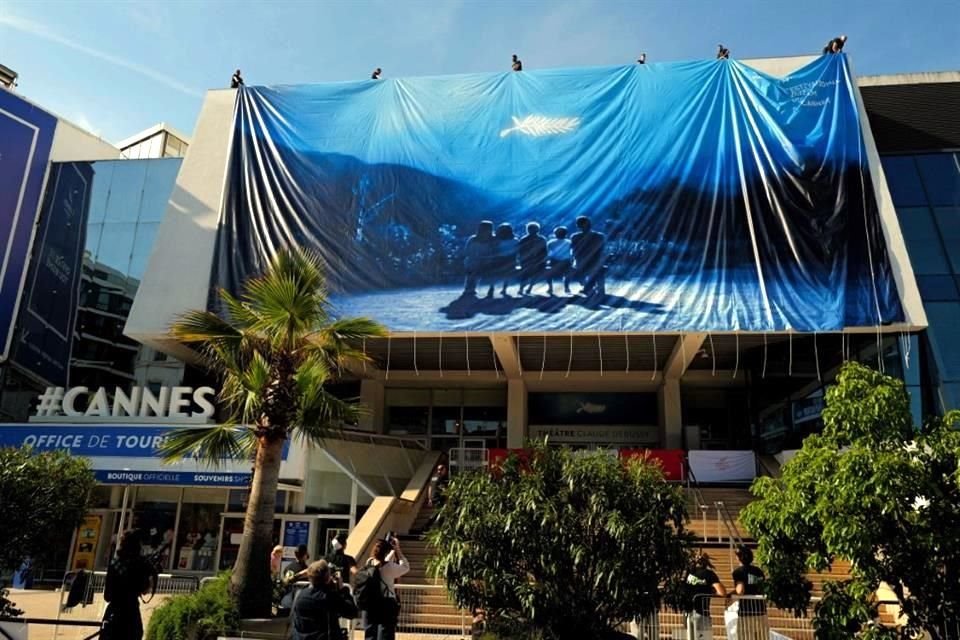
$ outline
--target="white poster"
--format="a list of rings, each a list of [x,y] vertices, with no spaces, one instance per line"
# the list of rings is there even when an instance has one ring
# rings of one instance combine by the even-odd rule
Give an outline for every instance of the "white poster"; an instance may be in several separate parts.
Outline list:
[[[754,451],[721,451],[693,450],[688,453],[689,464],[697,482],[750,482],[756,477],[756,463]]]

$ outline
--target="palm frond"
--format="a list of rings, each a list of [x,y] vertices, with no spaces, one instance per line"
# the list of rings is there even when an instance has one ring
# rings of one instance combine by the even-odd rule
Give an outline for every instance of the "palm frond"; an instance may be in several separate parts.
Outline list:
[[[310,339],[323,353],[326,359],[338,369],[344,369],[349,361],[360,362],[373,360],[359,346],[367,339],[383,337],[387,335],[387,331],[383,326],[368,318],[348,318],[337,320],[322,327],[310,335]]]
[[[195,347],[207,361],[208,367],[220,369],[225,368],[229,369],[240,366],[244,336],[242,332],[225,320],[214,313],[207,311],[192,310],[180,315],[170,326],[171,335],[184,344]]]
[[[256,441],[251,430],[244,426],[224,424],[214,426],[195,428],[181,428],[170,431],[159,449],[163,461],[169,463],[179,461],[186,457],[193,457],[213,466],[219,466],[230,460],[247,459],[251,457]]]
[[[222,401],[245,423],[254,423],[259,416],[260,410],[267,388],[271,381],[271,372],[268,360],[260,351],[254,350],[248,358],[243,370],[234,371],[224,377],[221,388],[220,396]]]
[[[324,389],[310,396],[309,402],[303,402],[298,413],[298,417],[295,432],[301,437],[318,444],[322,444],[324,438],[340,430],[344,424],[355,424],[365,413],[362,406],[356,403],[343,400],[334,396]]]
[[[218,291],[221,302],[229,315],[233,325],[238,328],[248,328],[255,324],[257,317],[247,304],[235,297],[223,288]]]

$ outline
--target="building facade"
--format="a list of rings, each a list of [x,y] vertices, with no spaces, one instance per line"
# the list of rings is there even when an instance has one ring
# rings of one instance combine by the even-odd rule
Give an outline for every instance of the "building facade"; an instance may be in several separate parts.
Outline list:
[[[387,338],[358,345],[371,357],[336,387],[338,396],[359,398],[370,411],[345,439],[322,450],[295,445],[281,475],[284,488],[278,496],[277,541],[307,541],[318,556],[331,532],[350,529],[377,495],[398,495],[428,451],[443,451],[455,465],[486,458],[492,451],[522,447],[531,437],[576,447],[683,450],[697,453],[723,452],[728,461],[744,453],[754,462],[737,466],[735,477],[713,468],[718,480],[749,481],[770,455],[798,448],[804,436],[819,430],[824,393],[844,361],[858,360],[903,379],[910,390],[915,421],[960,406],[960,117],[960,74],[859,78],[855,101],[886,254],[870,264],[888,262],[903,316],[899,321],[825,331],[705,329],[700,325],[659,330],[614,330],[587,325],[559,330],[462,330],[451,312],[443,329],[395,330]],[[235,171],[256,163],[237,165],[236,90],[209,91],[191,141],[162,124],[124,142],[119,149],[96,148],[86,158],[69,125],[56,125],[51,154],[40,166],[33,229],[2,374],[0,445],[21,444],[33,431],[54,428],[31,421],[38,395],[47,387],[144,388],[155,394],[171,387],[216,385],[216,380],[196,367],[197,355],[170,339],[166,327],[179,312],[207,306]],[[94,500],[98,542],[91,556],[81,556],[65,541],[61,567],[104,566],[119,530],[133,522],[156,532],[156,544],[173,543],[165,561],[170,570],[205,573],[229,566],[241,528],[246,476],[240,465],[227,480],[165,472],[149,448],[139,454],[93,460],[104,481]],[[402,245],[412,232],[390,203],[374,202],[372,183],[360,181],[350,191],[364,223],[334,241],[372,236],[371,219],[391,233],[386,244]],[[81,420],[67,425],[93,435],[191,426],[162,420],[136,425]],[[750,61],[747,65],[774,76],[790,76],[813,58]],[[618,239],[619,255],[642,256],[646,246]],[[274,187],[289,166],[261,179]],[[445,277],[443,263],[416,263]],[[590,320],[620,312],[614,307],[598,311]]]

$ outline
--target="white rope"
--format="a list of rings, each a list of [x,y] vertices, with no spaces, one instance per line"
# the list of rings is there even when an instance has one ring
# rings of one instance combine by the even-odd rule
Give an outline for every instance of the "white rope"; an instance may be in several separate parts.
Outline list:
[[[818,382],[822,382],[821,372],[818,354],[817,333],[815,330],[814,335],[814,342],[815,362]]]
[[[414,329],[413,336],[413,360],[415,375],[419,377],[419,373],[417,361],[417,334]]]
[[[657,346],[656,341],[656,334],[651,334],[653,345],[653,372],[650,380],[655,380],[657,374],[658,368]]]
[[[625,374],[629,374],[630,370],[630,352],[628,335],[626,333],[624,334],[626,357],[626,363]]]
[[[679,337],[682,355],[681,368],[680,377],[685,373],[686,365],[685,345],[684,336],[682,332]]]
[[[465,331],[466,358],[467,372],[468,377],[472,375],[471,370],[470,362],[469,345],[469,334]]]
[[[570,330],[569,355],[568,362],[568,366],[566,371],[565,378],[568,378],[571,372],[573,355],[573,338],[574,334],[573,330]]]
[[[599,355],[600,377],[603,377],[604,373],[603,364],[603,358],[601,338],[599,331],[597,335]]]
[[[767,367],[768,348],[767,339],[767,335],[765,331],[763,334],[764,351],[761,377],[765,378]]]
[[[439,337],[438,354],[438,363],[439,377],[443,378],[442,357],[442,348],[443,334],[441,333]]]
[[[546,333],[543,336],[543,342],[542,357],[541,368],[539,378],[541,380],[543,380],[544,373],[545,369],[545,365],[547,348],[547,344]]]
[[[739,345],[739,334],[735,332],[735,351],[736,349],[735,365],[733,373],[733,378],[735,379],[738,373],[739,363],[740,358]]]
[[[495,349],[492,352],[493,363],[495,372],[496,379],[499,380],[500,376],[499,368],[498,366],[497,357]]]
[[[522,360],[520,356],[521,346],[521,336],[518,331],[516,335],[517,341],[518,364],[519,374],[522,379],[523,371]]]
[[[788,376],[792,376],[793,353],[792,344],[792,331],[788,335]]]
[[[391,361],[391,335],[393,334],[388,333],[387,338],[387,358],[385,376],[385,380],[389,380],[390,369]]]
[[[901,338],[903,345],[902,347],[904,363],[906,369],[910,369],[910,358],[912,347],[912,337],[905,332],[903,332]]]
[[[708,333],[708,337],[710,345],[712,365],[712,376],[716,376],[716,366],[715,351],[712,333]]]

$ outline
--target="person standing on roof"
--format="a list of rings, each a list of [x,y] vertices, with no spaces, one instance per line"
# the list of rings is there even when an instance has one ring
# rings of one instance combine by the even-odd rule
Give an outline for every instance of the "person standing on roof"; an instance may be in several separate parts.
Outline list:
[[[522,61],[518,58],[517,54],[512,54],[512,71],[519,72],[523,70]]]
[[[243,79],[241,75],[241,70],[237,68],[231,78],[231,88],[236,89],[244,85]]]

